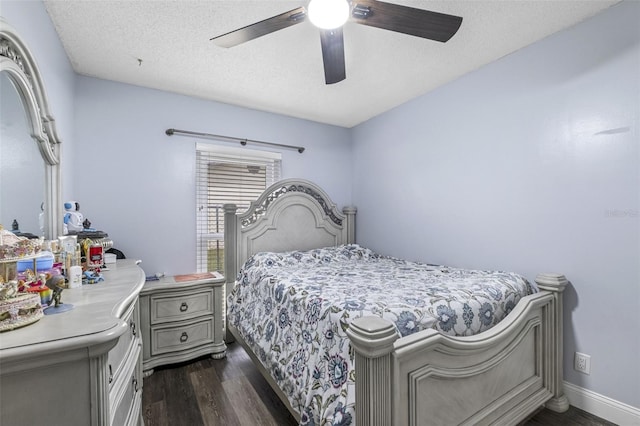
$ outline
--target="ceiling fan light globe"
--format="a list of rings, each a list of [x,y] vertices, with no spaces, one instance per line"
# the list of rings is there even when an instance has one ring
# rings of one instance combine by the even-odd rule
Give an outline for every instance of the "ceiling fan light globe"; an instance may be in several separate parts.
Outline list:
[[[340,27],[346,22],[349,16],[349,3],[345,0],[311,0],[308,6],[308,15],[311,22],[319,28],[328,30]]]

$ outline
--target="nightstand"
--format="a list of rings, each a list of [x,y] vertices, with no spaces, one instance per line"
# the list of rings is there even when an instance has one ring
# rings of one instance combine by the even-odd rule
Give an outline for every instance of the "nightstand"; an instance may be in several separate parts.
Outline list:
[[[140,294],[140,309],[143,344],[143,369],[145,377],[150,376],[156,366],[186,361],[209,354],[216,359],[222,359],[226,353],[226,346],[224,342],[224,329],[223,316],[225,304],[224,297],[225,277],[218,273],[164,277],[156,281],[147,281]]]

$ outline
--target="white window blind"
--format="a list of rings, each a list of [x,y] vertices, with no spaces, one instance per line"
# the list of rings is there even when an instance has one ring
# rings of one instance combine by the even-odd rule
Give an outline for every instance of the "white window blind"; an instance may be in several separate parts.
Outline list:
[[[197,203],[196,207],[197,245],[197,272],[219,271],[224,272],[224,219],[223,204],[232,203],[238,205],[238,212],[243,212],[269,186],[281,179],[281,157],[279,153],[224,147],[197,143],[196,148],[196,169]]]

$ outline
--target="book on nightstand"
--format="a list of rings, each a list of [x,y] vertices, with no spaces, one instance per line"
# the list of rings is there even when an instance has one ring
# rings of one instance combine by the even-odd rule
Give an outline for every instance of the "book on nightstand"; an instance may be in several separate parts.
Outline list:
[[[190,274],[176,275],[175,274],[174,279],[178,283],[182,282],[195,281],[214,278],[214,279],[225,278],[222,274],[216,271],[213,272],[197,273]]]

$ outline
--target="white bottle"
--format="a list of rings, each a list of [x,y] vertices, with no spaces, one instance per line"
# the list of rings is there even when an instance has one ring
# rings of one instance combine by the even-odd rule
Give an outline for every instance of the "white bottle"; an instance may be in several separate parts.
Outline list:
[[[75,265],[70,267],[70,271],[68,279],[68,282],[69,288],[78,288],[82,286],[82,267],[80,266]]]

